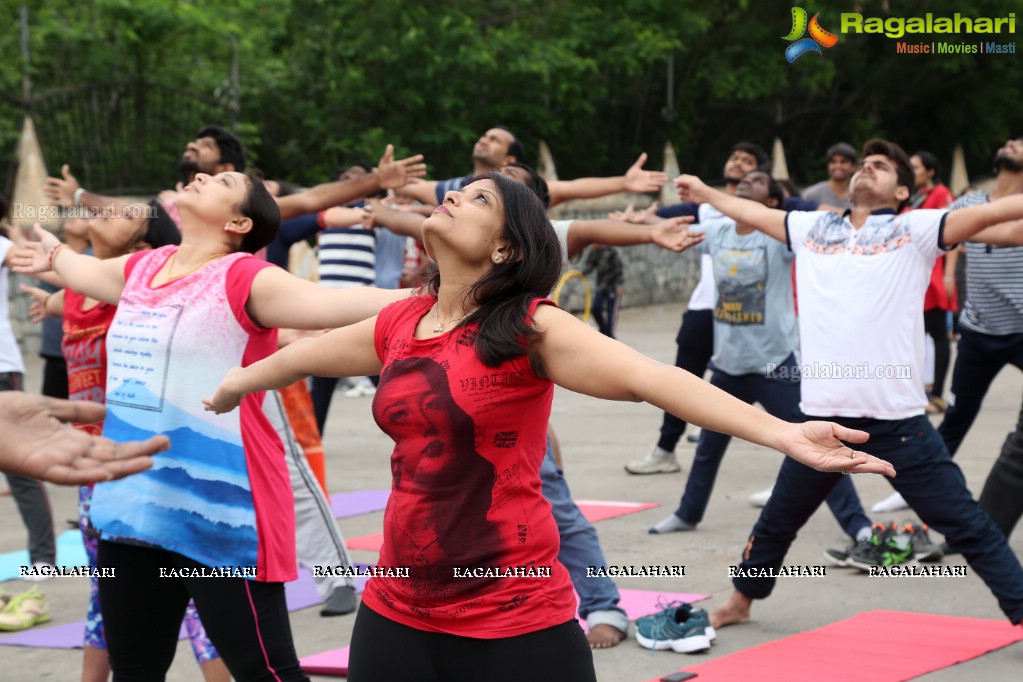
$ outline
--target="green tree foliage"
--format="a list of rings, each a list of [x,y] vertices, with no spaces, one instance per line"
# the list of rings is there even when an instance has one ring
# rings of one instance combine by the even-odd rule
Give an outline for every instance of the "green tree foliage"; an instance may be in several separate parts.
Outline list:
[[[739,0],[364,0],[46,0],[30,3],[32,93],[36,95],[87,83],[145,81],[183,92],[164,114],[160,147],[138,144],[137,153],[170,158],[138,184],[166,186],[182,143],[203,122],[185,106],[189,93],[217,104],[222,122],[234,124],[258,165],[269,175],[309,183],[324,180],[336,166],[362,157],[374,161],[388,141],[404,152],[425,152],[435,178],[467,172],[471,144],[484,129],[500,123],[516,131],[533,155],[541,138],[552,147],[562,177],[621,173],[640,151],[649,151],[657,164],[665,140],[674,142],[683,168],[716,179],[730,144],[746,138],[768,147],[776,136],[785,141],[790,171],[796,180],[807,184],[823,177],[823,149],[840,138],[858,144],[874,134],[893,138],[910,150],[928,148],[948,160],[955,143],[964,143],[972,175],[983,173],[998,142],[1023,130],[1020,96],[1023,74],[1018,55],[896,55],[896,41],[876,35],[843,35],[836,47],[789,64],[783,55],[790,24],[789,5]],[[0,149],[10,150],[20,127],[21,64],[16,0],[0,0],[0,48],[7,57],[0,67]],[[916,0],[901,2],[862,0],[860,11],[869,16],[1004,16],[1013,11],[1023,27],[1023,0]],[[836,33],[848,0],[809,0],[797,3]],[[62,113],[68,126],[82,115],[70,107]],[[239,77],[237,93],[230,77],[236,59]],[[127,119],[112,118],[107,125],[125,127]],[[668,89],[669,61],[674,72]]]

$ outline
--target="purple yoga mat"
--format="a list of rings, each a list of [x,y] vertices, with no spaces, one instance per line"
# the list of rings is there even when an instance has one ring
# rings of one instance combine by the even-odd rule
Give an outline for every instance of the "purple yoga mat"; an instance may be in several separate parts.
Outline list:
[[[0,646],[20,646],[41,648],[68,649],[82,648],[84,638],[85,620],[55,625],[43,625],[20,632],[0,636]],[[287,606],[289,611],[294,611],[317,605],[323,602],[318,593],[315,582],[309,572],[300,568],[298,580],[285,584]],[[368,579],[364,577],[355,578],[356,593],[362,592]],[[178,638],[183,639],[188,636],[183,625]],[[355,564],[363,571],[371,564]]]
[[[374,489],[332,494],[330,500],[333,514],[336,519],[352,517],[384,510],[390,493],[388,489]]]

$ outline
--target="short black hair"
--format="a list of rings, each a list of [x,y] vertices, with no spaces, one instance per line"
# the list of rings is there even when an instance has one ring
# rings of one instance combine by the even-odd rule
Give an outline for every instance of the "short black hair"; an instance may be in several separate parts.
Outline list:
[[[244,147],[239,139],[231,132],[217,125],[208,125],[199,130],[196,134],[196,140],[205,137],[210,137],[214,139],[220,152],[220,163],[232,163],[236,172],[245,172],[246,166]]]
[[[936,155],[928,151],[918,151],[912,155],[920,159],[921,163],[926,170],[934,171],[933,181],[936,185],[940,182],[941,170],[941,165]]]
[[[546,211],[550,206],[550,200],[549,187],[546,181],[530,166],[522,162],[516,161],[506,165],[506,167],[513,167],[522,169],[530,175],[531,180],[527,185],[541,200]]]
[[[508,146],[508,155],[514,156],[517,162],[526,163],[526,153],[523,145],[513,131],[504,126],[496,125],[494,128],[508,132],[512,136],[512,140]]]
[[[172,244],[177,245],[181,243],[181,233],[177,225],[167,212],[163,204],[158,199],[153,199],[148,203],[149,213],[146,219],[142,241],[149,244],[153,249]]]
[[[239,208],[239,212],[252,220],[252,227],[243,237],[239,250],[248,253],[255,253],[272,242],[275,238],[279,230],[281,219],[280,211],[276,201],[267,189],[259,174],[251,173],[244,173],[249,182],[249,189]]]
[[[769,171],[769,167],[770,161],[769,157],[762,147],[754,143],[744,141],[736,144],[731,149],[730,154],[740,151],[752,155],[756,160],[759,169]]]
[[[784,189],[781,182],[772,177],[770,173],[758,167],[746,174],[743,179],[754,173],[762,173],[767,177],[768,183],[767,187],[768,191],[768,199],[772,198],[776,200],[776,208],[782,208],[786,197]]]
[[[900,146],[890,141],[879,139],[867,140],[861,151],[861,160],[870,155],[883,155],[890,159],[895,165],[898,185],[906,187],[911,195],[915,190],[915,175],[908,155]]]

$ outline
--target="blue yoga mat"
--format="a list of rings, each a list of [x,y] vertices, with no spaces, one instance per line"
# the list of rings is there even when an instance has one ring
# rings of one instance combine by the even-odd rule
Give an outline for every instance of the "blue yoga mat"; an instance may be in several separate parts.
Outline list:
[[[57,537],[56,545],[57,551],[57,565],[64,566],[77,566],[86,565],[88,561],[82,541],[81,532],[77,530],[68,530]],[[0,582],[19,579],[20,567],[25,566],[31,566],[27,550],[18,551],[0,554]]]

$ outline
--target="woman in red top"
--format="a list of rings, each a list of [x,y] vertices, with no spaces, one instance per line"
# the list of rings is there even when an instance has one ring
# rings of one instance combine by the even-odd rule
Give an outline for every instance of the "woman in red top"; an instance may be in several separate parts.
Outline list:
[[[396,443],[391,459],[392,491],[385,514],[380,566],[395,569],[395,577],[372,578],[367,586],[352,638],[349,680],[359,682],[407,679],[456,681],[487,680],[594,681],[591,651],[574,616],[575,602],[567,570],[557,562],[558,532],[539,480],[554,384],[608,400],[644,400],[702,426],[773,447],[819,470],[894,474],[890,464],[850,449],[838,441],[862,442],[867,435],[828,423],[789,424],[751,407],[683,371],[652,360],[590,328],[545,300],[560,273],[560,248],[540,201],[527,187],[494,173],[476,178],[459,192],[451,192],[423,225],[423,242],[439,268],[421,294],[388,306],[374,319],[291,345],[267,359],[229,372],[206,408],[219,412],[234,409],[245,393],[290,383],[303,376],[382,375],[372,410],[377,423]]]
[[[935,352],[934,377],[926,412],[934,414],[944,412],[947,406],[942,396],[951,354],[948,332],[947,313],[957,311],[958,305],[955,278],[957,251],[951,250],[936,260],[925,296],[924,309],[925,332],[933,339]],[[910,158],[915,175],[916,191],[912,196],[906,210],[947,208],[954,200],[952,193],[939,179],[940,167],[936,155],[926,151],[919,151]]]

